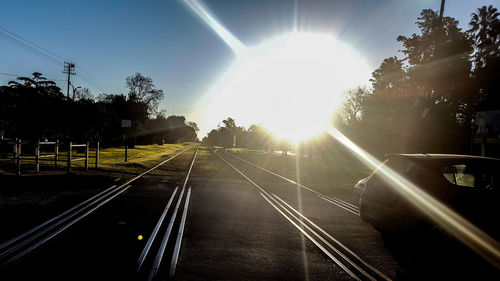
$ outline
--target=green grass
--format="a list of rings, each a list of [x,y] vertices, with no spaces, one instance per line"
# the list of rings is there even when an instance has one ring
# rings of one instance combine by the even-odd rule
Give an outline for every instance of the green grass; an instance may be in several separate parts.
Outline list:
[[[291,155],[283,156],[279,153],[273,153],[264,151],[241,148],[236,148],[227,150],[236,156],[263,167],[295,181],[299,181],[303,184],[307,186],[313,187],[320,192],[333,195],[339,192],[352,192],[354,186],[356,182],[370,174],[371,170],[364,165],[355,158],[346,154],[342,155],[330,153],[325,153],[319,156],[307,157]]]
[[[307,157],[291,155],[283,156],[278,153],[272,153],[264,151],[240,148],[229,149],[235,155],[293,180],[298,181],[323,193],[334,195],[340,192],[351,192],[355,183],[360,179],[370,174],[371,170],[366,167],[355,158],[346,154],[325,153],[319,156]],[[144,146],[140,145],[128,150],[128,162],[124,162],[124,148],[111,148],[101,149],[100,156],[99,169],[95,170],[95,158],[89,158],[89,173],[97,172],[106,174],[115,173],[133,175],[141,173],[152,167],[185,148],[193,143],[183,143],[179,144],[151,145]],[[228,179],[240,179],[240,176],[204,146],[200,146],[195,164],[192,173],[192,177],[202,177]],[[181,154],[173,161],[167,163],[152,173],[154,175],[170,176],[176,179],[183,178],[192,160],[194,148]],[[58,171],[63,173],[66,169],[67,152],[62,152],[58,164]],[[0,160],[0,174],[2,169],[12,172],[14,167],[12,160]],[[23,173],[33,173],[34,160],[23,160]],[[40,167],[41,172],[54,171],[53,161],[43,161]],[[73,162],[73,171],[80,173],[83,169],[83,161]],[[75,150],[72,157],[82,157],[81,153]],[[91,149],[90,156],[95,156],[95,150]],[[231,156],[226,156],[227,160],[231,160]],[[277,183],[283,180],[276,178]]]
[[[124,148],[111,148],[101,149],[100,154],[98,170],[103,171],[122,173],[135,174],[141,173],[185,148],[194,143],[182,143],[178,144],[152,145],[138,145],[134,148],[128,149],[128,161],[124,163]],[[53,157],[45,158],[46,160],[40,162],[40,171],[66,170],[67,164],[67,152],[64,151],[59,154],[57,169],[54,169],[54,164]],[[0,169],[9,170],[14,169],[14,161],[10,160],[0,159]],[[23,170],[27,171],[34,170],[35,160],[28,160],[22,159]],[[89,170],[95,170],[95,149],[91,148],[89,154]],[[73,148],[72,159],[84,157],[83,148]],[[81,171],[84,166],[84,161],[74,161],[71,168],[75,171]],[[34,156],[25,154],[23,157],[30,158],[34,158]],[[40,153],[42,155],[51,153]]]
[[[207,177],[211,178],[232,179],[242,179],[234,170],[219,159],[219,157],[214,154],[209,150],[207,146],[201,145],[198,152],[191,176],[192,177]]]
[[[124,148],[110,148],[102,150],[100,154],[100,158],[99,169],[128,173],[140,173],[152,167],[190,145],[194,143],[184,143],[180,144],[150,145],[139,145],[132,149],[128,149],[128,162],[124,162]]]

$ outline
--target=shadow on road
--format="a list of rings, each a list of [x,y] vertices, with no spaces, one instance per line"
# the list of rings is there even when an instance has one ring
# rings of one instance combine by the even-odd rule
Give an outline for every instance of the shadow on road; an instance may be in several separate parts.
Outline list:
[[[399,264],[399,268],[397,274],[398,280],[499,280],[500,276],[500,270],[490,264],[477,254],[456,240],[452,238],[442,231],[436,228],[422,228],[422,229],[407,231],[395,234],[384,233],[382,237],[388,249]]]

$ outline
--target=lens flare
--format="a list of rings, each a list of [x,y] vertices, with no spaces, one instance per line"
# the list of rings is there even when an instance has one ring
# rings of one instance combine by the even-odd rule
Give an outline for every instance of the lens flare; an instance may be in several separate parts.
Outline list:
[[[202,2],[194,0],[183,0],[182,2],[200,19],[224,41],[238,56],[244,51],[245,47],[239,40],[220,23],[216,19],[209,10]]]
[[[330,34],[298,32],[279,36],[254,47],[248,47],[230,68],[233,72],[221,82],[216,94],[211,97],[209,119],[222,120],[229,116],[246,126],[255,123],[262,125],[279,138],[296,143],[324,132],[328,127],[333,114],[341,105],[344,100],[343,91],[368,81],[370,71],[363,58],[359,57],[350,47],[343,44]]]
[[[324,43],[332,39],[321,36],[318,40],[313,39],[318,34],[309,34],[303,36],[285,36],[280,40],[271,40],[255,48],[248,48],[218,22],[201,2],[196,0],[183,0],[187,7],[214,31],[237,55],[236,61],[213,86],[206,100],[202,100],[201,108],[210,108],[213,112],[194,114],[204,120],[204,125],[215,125],[219,121],[231,116],[245,125],[260,123],[266,125],[279,134],[298,140],[315,132],[318,125],[345,146],[369,167],[376,168],[381,162],[355,144],[336,129],[330,126],[323,126],[322,113],[332,110],[331,106],[340,105],[341,100],[337,95],[334,101],[328,101],[329,95],[335,96],[349,82],[358,82],[357,86],[368,80],[363,75],[365,68],[351,65],[362,60],[347,60],[346,57],[352,54],[349,48],[342,48],[336,43]],[[498,268],[500,268],[500,244],[481,230],[397,173],[388,168],[383,168],[380,173],[398,192],[447,231]],[[314,116],[313,120],[308,120],[308,116]]]
[[[384,165],[379,171],[384,180],[390,184],[392,188],[404,197],[422,212],[465,245],[466,245],[498,268],[500,268],[500,244],[495,240],[461,216],[437,200],[396,172]],[[350,150],[364,163],[369,167],[373,169],[379,166],[380,162],[375,158],[351,141],[335,128],[329,128],[328,133]]]

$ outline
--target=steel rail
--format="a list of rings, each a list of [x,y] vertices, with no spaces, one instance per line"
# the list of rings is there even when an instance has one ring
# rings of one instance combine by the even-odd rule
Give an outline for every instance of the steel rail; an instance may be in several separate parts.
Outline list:
[[[321,196],[322,195],[317,195],[318,197],[322,197],[328,200],[334,201],[334,202],[342,205],[355,211],[359,211],[359,207],[353,207],[352,205],[345,201],[334,197],[333,198],[329,197]]]
[[[295,227],[314,244],[325,254],[338,265],[350,276],[355,280],[361,281],[361,279],[356,275],[347,267],[326,249],[315,239],[301,227],[296,223],[274,204],[261,192],[260,191],[260,195],[274,208],[284,217]]]
[[[137,264],[138,267],[137,272],[140,270],[143,263],[159,230],[169,209],[178,190],[179,186],[177,186],[171,196],[167,204],[156,225],[145,246],[138,259]]]
[[[289,217],[277,206],[267,197],[272,198],[266,191],[252,180],[233,165],[226,160],[221,156],[215,152],[212,152],[215,154],[244,178],[247,180],[260,190],[261,196],[274,208],[284,217],[295,227],[301,232],[314,244],[325,254],[355,280],[362,280],[357,276],[348,268],[340,261],[334,256],[313,237],[308,233]]]
[[[348,207],[343,206],[342,204],[334,201],[328,198],[321,196],[318,195],[318,197],[328,202],[329,203],[333,204],[339,207],[343,208],[347,211],[353,213],[355,215],[359,216],[359,210],[350,208]]]
[[[162,242],[156,256],[152,267],[148,276],[148,281],[150,281],[155,277],[160,266],[167,243],[171,233],[180,204],[181,203],[185,188],[183,187],[180,194],[173,213],[171,218],[170,219],[167,229],[162,240]]]
[[[185,180],[183,184],[183,188],[185,188],[187,183],[195,161],[199,147],[199,143],[195,152],[191,163],[186,176]]]
[[[172,230],[183,195],[186,186],[191,172],[199,149],[199,144],[198,144],[183,184],[181,193],[176,204],[174,211],[171,217],[166,231],[162,240],[162,242],[155,258],[155,260],[148,276],[148,280],[152,280],[156,275],[160,266],[166,246]],[[191,188],[188,189],[189,196]]]
[[[264,171],[282,179],[300,187],[301,187],[320,196],[333,200],[338,200],[338,201],[355,209],[359,210],[359,207],[353,204],[343,200],[336,198],[330,197],[315,190],[311,188],[285,177],[274,172],[262,167],[248,161],[225,151],[223,151],[227,154],[233,157],[254,167]]]
[[[81,206],[104,194],[108,192],[114,188],[118,185],[114,185],[109,188],[88,199],[69,209],[58,215],[27,231],[5,242],[0,245],[0,249],[2,249],[19,240],[27,236],[32,233],[48,224],[69,213]]]
[[[112,193],[119,189],[123,189],[116,193],[109,198],[102,202],[97,206],[58,230],[54,234],[50,235],[48,239],[44,239],[35,244],[38,246],[28,248],[29,251],[24,250],[22,255],[19,254],[7,261],[5,264],[16,260],[22,256],[50,239],[64,230],[71,225],[92,212],[96,209],[109,201],[129,188],[131,183],[176,157],[195,145],[193,143],[184,149],[153,167],[131,179],[128,180],[117,188],[115,185],[84,201],[64,212],[27,231],[1,244],[0,249],[4,248],[48,225],[50,226],[35,234],[26,240],[22,241],[1,253],[1,258],[5,257],[25,246],[55,227],[63,223],[69,219],[105,198]],[[58,221],[57,220],[72,212],[75,211],[74,213]],[[53,221],[57,221],[54,224],[50,225]],[[81,207],[82,209],[76,210]]]
[[[42,236],[48,232],[84,211],[89,208],[93,205],[119,189],[118,187],[112,190],[89,203],[65,217],[55,222],[42,230],[35,233],[27,239],[21,241],[17,244],[12,246],[13,247],[8,248],[1,253],[0,254],[0,259],[4,258],[10,254],[18,250]]]
[[[28,248],[24,250],[5,262],[4,265],[10,263],[14,262],[38,247],[51,239],[72,225],[88,215],[117,196],[129,189],[132,185],[129,185],[124,188],[107,199],[100,203],[96,206],[78,217],[68,223],[51,234]]]
[[[283,200],[274,194],[271,195],[233,165],[216,153],[214,152],[220,158],[246,179],[260,190],[260,194],[269,203],[282,215],[288,220],[329,257],[353,278],[357,280],[362,280],[340,261],[336,258],[312,236],[304,230],[304,227],[315,236],[364,276],[370,280],[378,280],[367,272],[324,238],[309,226],[301,219],[294,215],[276,199],[279,200],[318,230],[331,240],[348,252],[352,256],[372,271],[381,278],[388,281],[390,280],[387,276],[382,273],[362,259],[339,241],[334,238],[329,234],[311,221],[306,217],[296,210]],[[295,222],[283,212],[283,210],[296,220]],[[303,227],[300,226],[296,223],[300,223]],[[272,199],[276,204],[272,203]]]
[[[48,224],[57,219],[65,215],[79,207],[104,194],[116,187],[116,185],[114,185],[109,188],[80,203],[73,207],[58,215],[57,215],[41,224],[5,242],[0,245],[0,249],[2,249],[16,241],[26,236]],[[118,188],[130,183],[141,177],[145,174],[150,172],[153,169],[157,168],[158,165],[153,168],[127,182],[119,187]],[[187,148],[183,150],[179,153],[168,159],[159,164],[159,165],[163,164],[168,161],[169,161],[181,153],[187,150],[192,145]],[[121,179],[122,178],[116,178],[115,182]]]
[[[191,193],[191,187],[189,187],[185,202],[185,203],[181,220],[181,223],[179,227],[179,231],[177,236],[176,243],[174,247],[174,251],[172,257],[170,269],[169,274],[170,277],[173,277],[175,274],[176,267],[180,251],[180,246],[181,248],[182,241],[187,215]]]
[[[377,280],[373,277],[363,269],[360,266],[350,259],[342,252],[326,240],[325,238],[318,234],[318,233],[305,223],[299,218],[292,213],[273,197],[270,198],[279,206],[284,210],[293,218],[297,221],[310,232],[320,240],[343,259],[371,281],[375,281]],[[273,194],[274,196],[284,202],[281,198],[280,198]]]
[[[291,210],[299,216],[310,224],[315,228],[337,244],[339,246],[359,261],[364,265],[381,277],[383,279],[388,281],[392,279],[389,278],[384,274],[364,260],[351,250],[338,240],[336,239],[327,232],[320,227],[305,216],[282,199],[276,195],[272,194],[274,197],[284,204]]]

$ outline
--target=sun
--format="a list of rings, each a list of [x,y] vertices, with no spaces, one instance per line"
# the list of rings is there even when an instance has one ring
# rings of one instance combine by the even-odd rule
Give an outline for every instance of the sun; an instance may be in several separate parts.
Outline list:
[[[332,115],[341,105],[344,100],[343,93],[346,89],[366,84],[371,73],[363,58],[329,34],[313,33],[292,33],[271,39],[257,46],[246,48],[238,57],[218,85],[217,94],[212,100],[211,108],[217,116],[224,112],[225,117],[219,117],[219,121],[229,116],[246,125],[261,124],[279,138],[297,143],[323,132],[329,127]]]

